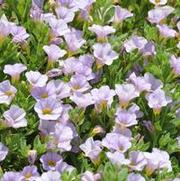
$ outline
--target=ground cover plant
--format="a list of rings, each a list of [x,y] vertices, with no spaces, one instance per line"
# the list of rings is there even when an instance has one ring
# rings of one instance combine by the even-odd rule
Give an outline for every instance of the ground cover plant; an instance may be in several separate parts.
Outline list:
[[[180,181],[180,41],[180,0],[61,0],[0,0],[0,134],[1,138],[0,145],[0,181],[7,181],[138,181]]]

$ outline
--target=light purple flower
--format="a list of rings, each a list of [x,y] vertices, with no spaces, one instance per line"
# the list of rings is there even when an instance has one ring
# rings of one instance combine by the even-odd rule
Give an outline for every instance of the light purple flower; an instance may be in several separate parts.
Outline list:
[[[40,120],[40,123],[38,128],[41,132],[43,135],[48,135],[53,134],[55,130],[55,125],[57,124],[54,120],[53,122],[50,120]]]
[[[112,133],[116,133],[121,135],[125,135],[124,136],[129,138],[130,140],[132,138],[132,134],[131,130],[125,127],[121,127],[117,125],[115,125],[112,131]]]
[[[61,176],[59,172],[50,170],[51,171],[45,172],[43,173],[40,178],[39,178],[35,181],[61,181]]]
[[[146,98],[148,102],[149,107],[152,108],[153,108],[154,112],[158,114],[159,114],[160,110],[161,110],[161,108],[165,106],[172,101],[170,97],[166,96],[164,91],[160,89],[157,89],[151,93],[147,94],[146,97]]]
[[[99,41],[103,40],[102,41],[106,40],[107,36],[110,34],[115,33],[116,30],[112,27],[110,26],[104,26],[93,24],[92,26],[88,28],[90,31],[95,33],[97,37],[98,41]]]
[[[4,160],[5,159],[7,155],[9,150],[8,149],[4,144],[0,142],[0,162]]]
[[[174,72],[175,72],[176,75],[180,75],[180,57],[178,57],[176,58],[173,54],[170,58],[170,62],[171,66],[172,67]]]
[[[12,23],[9,22],[4,14],[3,14],[0,19],[0,40],[2,40],[2,39],[10,34]]]
[[[129,138],[123,135],[116,133],[109,133],[107,134],[106,135],[104,139],[103,137],[102,144],[103,146],[108,148],[109,150],[114,151],[118,151],[123,153],[127,151],[131,146],[132,145]]]
[[[136,49],[140,50],[143,49],[148,42],[145,38],[140,36],[134,35],[130,38],[131,39],[125,41],[124,43],[124,47],[127,53],[128,51],[128,53],[131,52]]]
[[[58,124],[56,124],[55,127],[55,131],[53,135],[55,144],[56,144],[58,148],[62,151],[70,151],[72,147],[71,144],[71,142],[74,136],[74,133],[71,127],[67,125],[64,125],[60,123]]]
[[[54,68],[50,69],[50,70],[46,72],[46,74],[48,77],[49,78],[55,78],[61,75],[62,75],[62,69],[60,68]]]
[[[81,177],[81,181],[97,181],[101,179],[101,175],[99,173],[93,174],[92,172],[88,171],[87,171],[83,173]]]
[[[121,84],[116,84],[115,87],[115,91],[118,96],[120,103],[120,104],[123,108],[124,106],[126,107],[132,99],[133,99],[139,96],[139,92],[138,92],[133,84],[125,84],[119,85]]]
[[[111,21],[113,21],[115,23],[120,23],[124,21],[126,19],[133,16],[133,13],[132,13],[126,9],[119,6],[115,6],[115,10],[114,15]]]
[[[127,158],[126,160],[124,154],[118,151],[113,152],[115,153],[109,152],[106,153],[106,154],[109,160],[114,164],[119,165],[117,166],[126,165],[130,163],[130,162]]]
[[[5,65],[4,68],[3,72],[6,74],[10,75],[12,79],[12,81],[18,81],[20,77],[20,74],[26,70],[27,68],[26,66],[20,63],[18,63],[11,65],[9,64]]]
[[[45,51],[48,56],[48,62],[54,62],[58,60],[58,59],[63,57],[66,53],[66,52],[67,51],[63,50],[56,45],[55,44],[51,44],[51,45],[48,46],[48,45],[43,46],[43,50]]]
[[[148,91],[146,92],[150,91],[151,87],[151,84],[144,79],[144,77],[136,76],[136,75],[133,71],[133,74],[132,72],[128,79],[132,84],[134,84],[135,87],[138,92],[140,93],[144,91]]]
[[[38,177],[39,175],[38,171],[36,166],[27,166],[25,167],[24,167],[22,172],[21,173],[22,177],[22,181],[25,181],[33,179],[34,177]]]
[[[79,58],[79,62],[80,62],[85,66],[87,66],[91,68],[94,62],[94,60],[93,56],[89,54],[84,54],[86,55],[81,55]]]
[[[125,127],[129,127],[137,124],[136,115],[136,114],[126,110],[118,109],[116,112],[116,117],[115,121],[117,125],[118,124],[120,127],[124,128]]]
[[[28,153],[28,161],[32,166],[34,164],[37,158],[37,151],[35,150],[29,150]]]
[[[145,57],[157,55],[156,54],[155,46],[153,42],[147,42],[143,48],[141,49],[140,50],[140,51],[143,55]]]
[[[5,172],[1,180],[4,181],[22,181],[22,177],[20,173],[19,172],[15,172],[9,171],[10,172]]]
[[[54,98],[55,100],[56,96],[56,89],[53,83],[52,85],[52,82],[49,82],[46,86],[42,87],[36,87],[32,88],[31,93],[31,94],[37,101],[40,100],[50,98]]]
[[[70,29],[72,30],[70,32],[65,34],[64,37],[68,47],[69,51],[74,53],[75,52],[84,44],[85,44],[86,40],[82,38],[82,31],[74,29]]]
[[[75,75],[71,77],[69,84],[70,87],[73,92],[80,92],[82,93],[90,89],[91,87],[86,78],[86,77],[79,75]]]
[[[150,2],[157,6],[161,5],[165,5],[167,2],[167,0],[149,0]]]
[[[109,86],[103,86],[98,89],[95,88],[91,90],[91,92],[93,99],[95,102],[95,106],[97,111],[100,112],[101,112],[102,108],[110,107],[113,101],[113,98],[115,94],[115,91],[109,88]]]
[[[153,91],[159,88],[162,88],[163,86],[163,84],[161,80],[155,78],[153,74],[152,76],[152,74],[147,72],[147,73],[144,74],[144,78],[146,82],[151,84],[151,90],[153,90]]]
[[[24,27],[18,26],[12,26],[11,31],[11,33],[13,37],[13,42],[17,43],[21,43],[25,42],[25,41],[29,36],[29,35],[26,31]]]
[[[64,160],[61,160],[57,162],[56,167],[56,171],[61,172],[59,173],[68,172],[70,173],[74,170],[76,169],[74,167],[70,165],[65,162],[62,161]]]
[[[75,16],[75,13],[66,7],[64,6],[58,6],[60,7],[56,7],[55,11],[58,18],[58,19],[62,19],[63,21],[67,23],[72,22]]]
[[[56,37],[65,35],[65,34],[70,32],[70,31],[67,24],[64,20],[60,19],[52,18],[52,17],[48,19],[47,20],[51,28],[53,38],[54,37]]]
[[[84,94],[77,92],[79,93],[75,93],[71,96],[70,97],[71,100],[80,108],[85,108],[90,105],[94,104],[94,101],[91,94],[89,93]]]
[[[174,38],[176,36],[177,32],[173,29],[166,25],[156,25],[157,29],[158,28],[161,35],[162,36],[166,38]]]
[[[69,84],[62,81],[58,79],[56,80],[52,80],[48,83],[51,85],[52,88],[52,84],[54,88],[55,87],[56,98],[59,100],[69,97],[71,95],[70,90],[71,90]]]
[[[74,12],[78,11],[78,6],[77,8],[75,0],[57,0],[57,5],[61,6],[66,7],[72,11]]]
[[[28,71],[30,72],[26,72],[25,75],[27,79],[28,82],[34,87],[41,87],[45,86],[48,79],[47,75],[41,74],[40,72],[36,71]]]
[[[168,153],[165,151],[160,150],[156,148],[153,148],[153,149],[152,153],[145,152],[144,155],[147,162],[146,167],[146,171],[147,175],[151,175],[154,171],[158,169],[162,169],[166,168],[168,172],[172,171],[172,168],[171,163],[169,159],[170,158]]]
[[[101,146],[101,142],[98,140],[94,141],[92,137],[88,138],[85,142],[86,143],[84,143],[79,146],[81,150],[85,153],[85,156],[90,158],[93,163],[97,163],[99,160],[99,155],[102,150]]]
[[[25,117],[26,116],[26,112],[22,109],[15,105],[11,105],[10,109],[9,110],[4,112],[3,115],[5,119],[5,123],[6,123],[8,127],[18,128],[22,127],[26,127],[27,125],[27,121]]]
[[[170,14],[175,10],[173,7],[167,6],[161,6],[163,7],[158,6],[148,12],[148,20],[152,23],[158,24]]]
[[[13,86],[10,84],[9,80],[6,80],[0,83],[0,104],[3,104],[4,103],[8,105],[11,103],[13,98],[14,98],[17,91],[17,89]]]
[[[109,43],[105,43],[101,44],[99,43],[97,43],[93,45],[93,54],[96,59],[96,63],[98,68],[102,67],[104,64],[109,65],[110,65],[114,62],[112,61],[118,58],[118,54],[113,50],[112,49],[111,45]]]
[[[127,181],[145,181],[145,178],[139,174],[131,173],[128,175]]]
[[[62,112],[62,105],[56,100],[52,98],[46,98],[48,99],[41,100],[36,103],[34,107],[34,109],[37,113],[40,119],[45,120],[57,120],[60,116]]]
[[[43,168],[43,169],[48,171],[49,170],[55,170],[55,168],[57,164],[57,162],[59,162],[62,158],[60,155],[54,152],[47,152],[47,153],[41,156],[40,160],[42,164]]]
[[[146,159],[145,158],[144,153],[139,151],[132,151],[131,153],[130,151],[130,155],[129,158],[130,162],[129,166],[132,170],[141,171],[142,171],[145,166],[147,163]]]
[[[60,61],[60,66],[64,67],[63,68],[63,73],[66,75],[73,75],[71,74],[75,73],[77,65],[79,64],[78,59],[75,58],[75,57],[72,57],[68,58],[64,61],[61,63]]]

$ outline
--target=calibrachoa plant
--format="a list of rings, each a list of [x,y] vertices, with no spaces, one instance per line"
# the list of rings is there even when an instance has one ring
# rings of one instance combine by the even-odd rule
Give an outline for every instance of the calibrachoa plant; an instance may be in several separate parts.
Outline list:
[[[180,0],[174,0],[27,0],[0,0],[0,137],[0,181],[7,181],[155,181],[180,181],[180,176],[180,29]]]

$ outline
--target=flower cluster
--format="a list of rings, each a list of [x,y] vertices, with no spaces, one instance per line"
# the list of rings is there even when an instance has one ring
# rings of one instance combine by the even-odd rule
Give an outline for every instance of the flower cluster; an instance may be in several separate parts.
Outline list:
[[[73,180],[90,181],[126,180],[130,181],[163,180],[174,181],[178,180],[180,170],[178,166],[179,160],[178,155],[180,151],[179,120],[180,116],[179,99],[180,85],[179,87],[180,65],[179,49],[180,25],[176,11],[177,2],[169,2],[165,0],[153,0],[138,2],[125,0],[125,2],[96,0],[51,0],[47,1],[41,0],[32,0],[31,5],[29,1],[22,2],[0,1],[0,9],[2,5],[2,15],[0,19],[0,58],[0,67],[2,71],[0,75],[0,130],[2,134],[0,145],[0,160],[2,164],[0,174],[0,181],[69,181]]]

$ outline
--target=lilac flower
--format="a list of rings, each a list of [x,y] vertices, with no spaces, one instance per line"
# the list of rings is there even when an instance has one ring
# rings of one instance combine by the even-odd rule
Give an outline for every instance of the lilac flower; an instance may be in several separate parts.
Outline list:
[[[180,75],[180,57],[178,57],[176,58],[173,54],[170,58],[170,62],[171,66],[172,67],[174,72],[175,72],[176,75]]]
[[[119,165],[117,166],[126,165],[130,163],[130,161],[126,159],[125,158],[124,154],[118,151],[113,152],[115,153],[107,152],[106,154],[109,160],[114,164]]]
[[[4,68],[3,72],[6,74],[7,74],[11,76],[13,82],[18,81],[20,77],[20,74],[28,68],[24,65],[20,63],[17,63],[12,65],[9,64],[5,65]]]
[[[55,37],[61,36],[65,35],[65,34],[70,32],[70,31],[65,21],[61,19],[52,18],[52,17],[47,20],[50,22],[48,22],[51,28],[52,32],[52,36]]]
[[[155,129],[151,121],[143,121],[143,126],[145,126],[148,131],[152,133],[153,133]]]
[[[50,69],[47,73],[46,71],[46,75],[50,78],[54,78],[59,76],[62,75],[62,69],[60,68],[54,68]]]
[[[62,65],[63,69],[63,73],[66,75],[72,75],[76,70],[77,65],[79,64],[78,59],[74,58],[75,57],[71,57],[69,58],[68,58],[64,61],[63,61]]]
[[[150,10],[148,13],[148,20],[152,23],[158,24],[170,14],[174,11],[174,8],[173,8],[169,6],[158,7],[160,6],[156,7],[155,8],[155,9]]]
[[[110,26],[104,26],[93,24],[92,26],[88,28],[90,31],[95,33],[97,37],[98,41],[106,41],[107,36],[110,34],[115,33],[116,30],[112,27]]]
[[[81,177],[81,181],[97,181],[101,179],[101,175],[99,173],[93,174],[92,172],[88,171],[87,171],[83,173]]]
[[[156,148],[153,148],[153,149],[152,153],[145,152],[144,155],[147,162],[146,167],[146,173],[147,175],[151,175],[156,169],[161,169],[165,168],[168,169],[169,172],[172,171],[171,163],[169,159],[169,155],[166,151],[162,151]]]
[[[101,142],[97,140],[95,142],[92,137],[91,137],[87,139],[85,143],[84,143],[79,146],[81,150],[85,153],[85,156],[90,158],[93,163],[95,163],[99,162],[99,155],[102,150],[101,147]]]
[[[54,133],[55,129],[56,122],[54,120],[53,122],[50,120],[51,121],[47,120],[40,120],[40,123],[38,128],[41,132],[43,135],[49,135],[53,133]]]
[[[9,110],[4,112],[3,115],[5,119],[5,123],[6,123],[8,127],[18,128],[22,127],[26,127],[27,125],[27,119],[26,121],[25,116],[26,114],[24,110],[15,105],[11,105],[10,109]]]
[[[29,36],[29,35],[26,31],[24,27],[18,26],[12,26],[11,31],[11,33],[13,37],[13,42],[17,43],[21,43],[25,42],[25,41]]]
[[[15,87],[10,84],[9,80],[6,80],[0,83],[0,104],[4,103],[8,105],[12,102],[13,97],[14,98],[17,91]]]
[[[28,166],[24,167],[22,172],[21,173],[23,179],[21,180],[24,181],[33,179],[33,177],[38,177],[39,175],[38,171],[36,166]]]
[[[157,29],[158,28],[161,35],[162,36],[166,38],[172,38],[176,36],[177,32],[173,29],[166,25],[156,25]]]
[[[102,108],[106,108],[107,106],[110,107],[113,101],[113,98],[115,94],[115,91],[109,88],[109,86],[103,86],[98,89],[95,88],[91,90],[91,93],[93,97],[93,99],[95,102],[95,107],[98,112],[101,112]]]
[[[62,105],[56,100],[52,98],[48,98],[37,102],[34,107],[34,109],[37,113],[40,119],[47,120],[57,120],[60,116],[62,112]]]
[[[78,9],[76,5],[76,4],[75,0],[57,0],[57,5],[61,6],[66,7],[69,9],[70,9],[70,11],[76,12]]]
[[[150,2],[157,6],[161,5],[165,5],[167,2],[167,0],[150,0]]]
[[[10,33],[11,28],[12,24],[12,23],[9,22],[4,14],[3,14],[0,19],[0,43],[2,39],[3,41],[4,37],[5,37],[9,35]]]
[[[139,174],[131,173],[128,175],[127,181],[145,181],[145,178]]]
[[[71,97],[70,95],[70,99],[80,108],[85,108],[90,105],[94,104],[94,101],[91,94],[89,93],[84,94],[80,93],[74,93]]]
[[[41,72],[35,71],[28,71],[30,72],[26,72],[25,75],[27,79],[27,80],[32,86],[33,87],[41,87],[45,86],[48,79],[49,78],[45,75],[40,73]]]
[[[97,68],[101,68],[104,64],[109,65],[111,65],[113,61],[114,60],[118,58],[118,54],[114,51],[112,49],[110,44],[108,43],[99,44],[101,43],[95,43],[97,44],[93,45],[93,47],[94,53],[93,51],[94,56],[96,59]]]
[[[159,88],[162,88],[163,86],[163,84],[161,80],[155,78],[154,75],[153,75],[150,73],[145,73],[144,76],[144,78],[146,82],[151,84],[151,90],[153,90],[153,91]]]
[[[153,42],[147,42],[143,48],[141,49],[140,50],[140,51],[143,55],[145,57],[157,55],[156,54],[155,46]]]
[[[116,24],[123,22],[124,20],[128,18],[133,16],[133,13],[132,13],[126,9],[119,6],[115,6],[115,12],[113,17],[111,21],[112,21]]]
[[[128,137],[124,136],[120,134],[114,133],[109,133],[107,134],[106,135],[104,139],[103,137],[102,144],[102,145],[108,148],[109,150],[122,152],[123,153],[125,152],[131,147],[131,143]]]
[[[45,51],[48,56],[48,63],[51,64],[58,60],[58,59],[63,57],[66,53],[66,51],[59,48],[57,45],[52,44],[49,46],[43,46],[44,51]]]
[[[37,151],[35,150],[29,150],[28,153],[28,161],[32,166],[34,164],[37,158]]]
[[[62,19],[63,21],[67,23],[72,22],[75,16],[75,13],[66,7],[64,6],[60,6],[56,8],[55,11],[58,18],[58,19]]]
[[[91,87],[87,80],[84,76],[79,75],[75,75],[73,76],[72,76],[70,81],[69,84],[70,87],[73,92],[80,92],[82,93],[90,89]]]
[[[117,125],[115,125],[112,131],[112,133],[116,133],[124,136],[129,138],[130,140],[132,138],[132,134],[131,130],[125,127],[120,127]]]
[[[7,155],[9,150],[8,149],[4,144],[0,142],[0,162],[4,160],[5,159]]]
[[[133,35],[129,40],[125,41],[124,46],[125,49],[128,53],[136,49],[140,50],[143,49],[148,42],[144,37],[136,36],[138,35]]]
[[[72,29],[71,32],[65,34],[64,37],[68,47],[69,51],[74,53],[75,52],[87,41],[83,39],[82,36],[82,31],[74,29]]]
[[[86,55],[81,55],[79,58],[79,62],[80,62],[85,66],[87,66],[91,68],[94,62],[94,60],[93,56],[89,54],[84,54]]]
[[[61,172],[59,173],[67,172],[71,173],[75,168],[73,166],[69,165],[65,162],[62,161],[64,160],[61,160],[57,162],[56,167],[56,171]]]
[[[70,96],[70,88],[69,84],[64,82],[60,80],[53,80],[49,82],[50,85],[54,84],[53,85],[55,88],[56,97],[59,101],[60,100],[64,98],[66,98]]]
[[[22,177],[20,173],[19,172],[15,172],[9,171],[10,172],[5,172],[1,180],[4,181],[22,181]]]
[[[130,153],[130,159],[129,157],[130,162],[129,166],[132,170],[141,171],[142,171],[145,166],[147,163],[147,162],[144,156],[143,152],[137,151],[133,151],[131,152]]]
[[[40,179],[37,179],[37,181],[61,181],[61,176],[59,172],[50,170],[51,171],[45,172],[41,175]]]
[[[131,112],[126,110],[118,109],[116,113],[116,120],[115,118],[116,124],[117,124],[121,127],[123,128],[125,127],[129,127],[133,125],[136,125],[137,124],[136,115],[135,113],[131,113]]]
[[[165,106],[172,101],[170,97],[166,96],[164,91],[160,89],[156,89],[155,91],[146,95],[146,98],[148,102],[149,107],[152,108],[153,108],[154,112],[158,114],[160,113],[161,108]]]
[[[45,86],[43,87],[36,87],[32,88],[31,93],[31,94],[37,101],[40,100],[50,98],[54,98],[55,100],[56,96],[56,90],[54,85],[50,82]]]
[[[150,91],[151,87],[151,84],[144,79],[144,77],[140,77],[139,75],[138,78],[134,72],[129,76],[128,80],[133,84],[134,84],[135,87],[137,91],[141,93],[141,92],[145,91],[149,92],[147,91]]]
[[[118,96],[120,103],[120,104],[122,107],[126,107],[132,99],[133,99],[139,96],[139,93],[135,88],[133,84],[125,84],[119,85],[121,84],[116,84],[115,87],[115,91]]]
[[[72,140],[74,136],[72,135],[74,134],[72,128],[70,126],[61,124],[56,124],[55,129],[54,136],[53,134],[55,141],[55,142],[58,148],[62,151],[70,151],[72,147],[71,144],[71,140]]]
[[[42,164],[43,168],[43,169],[48,171],[51,170],[55,170],[55,169],[57,162],[58,162],[62,159],[60,155],[54,152],[47,152],[47,153],[41,156],[40,160]]]

